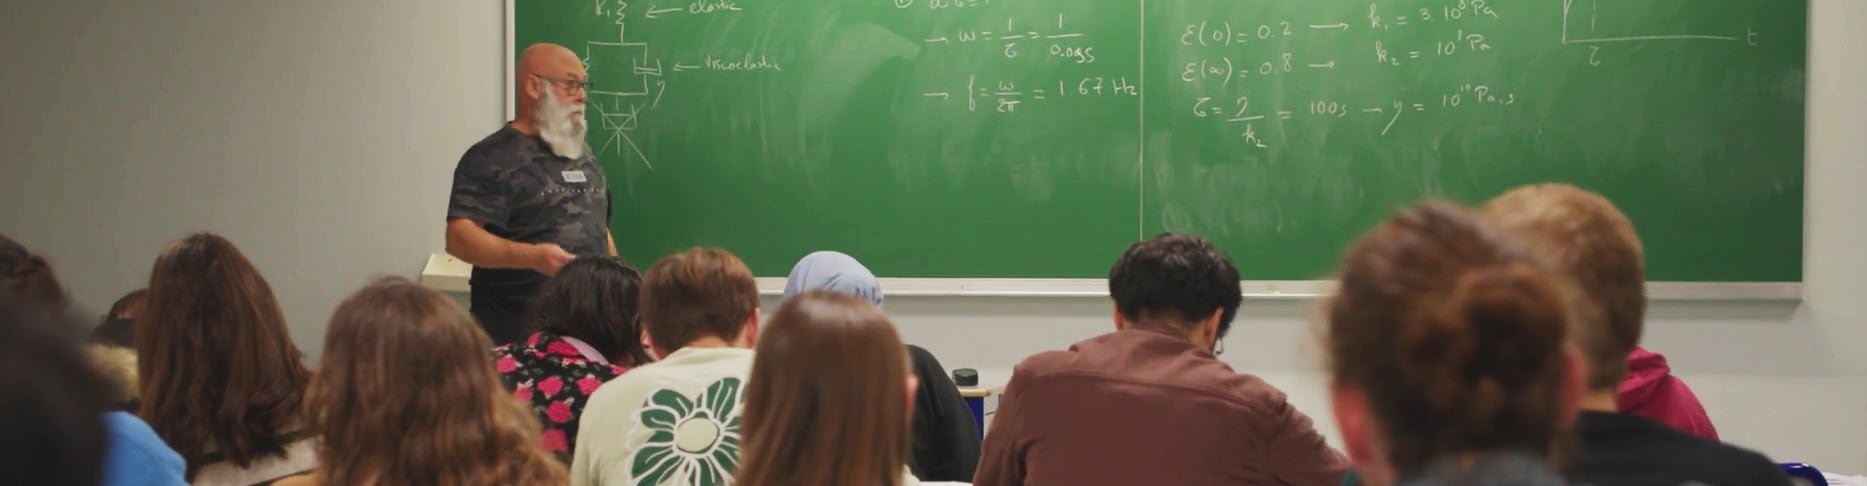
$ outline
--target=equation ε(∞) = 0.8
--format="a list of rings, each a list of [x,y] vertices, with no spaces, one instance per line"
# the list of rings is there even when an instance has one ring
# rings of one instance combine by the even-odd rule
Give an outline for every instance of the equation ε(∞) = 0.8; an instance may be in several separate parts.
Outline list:
[[[1228,86],[1233,78],[1246,79],[1252,76],[1267,76],[1287,74],[1295,70],[1294,55],[1288,52],[1279,55],[1275,60],[1268,60],[1254,65],[1247,63],[1241,68],[1228,55],[1217,59],[1202,59],[1185,63],[1181,72],[1180,79],[1188,83],[1216,79],[1220,80],[1222,86]],[[1317,69],[1334,69],[1334,60],[1323,63],[1315,63],[1308,66]]]

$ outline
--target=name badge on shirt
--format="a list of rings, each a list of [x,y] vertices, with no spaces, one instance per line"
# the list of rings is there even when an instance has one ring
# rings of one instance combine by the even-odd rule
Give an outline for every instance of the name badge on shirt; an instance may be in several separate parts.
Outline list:
[[[562,175],[565,182],[570,183],[583,183],[587,181],[585,173],[580,170],[570,170],[561,172]]]

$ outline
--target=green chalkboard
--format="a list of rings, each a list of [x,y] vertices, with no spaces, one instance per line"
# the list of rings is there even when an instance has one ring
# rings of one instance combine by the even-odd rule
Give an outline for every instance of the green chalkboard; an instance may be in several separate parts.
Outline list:
[[[513,47],[553,41],[584,55],[596,86],[588,99],[589,142],[607,169],[617,203],[612,229],[625,256],[640,263],[693,244],[725,247],[743,256],[760,275],[783,275],[796,258],[816,249],[854,253],[884,277],[1100,277],[1128,243],[1166,230],[1205,234],[1228,250],[1248,280],[1326,279],[1348,241],[1397,208],[1429,196],[1474,204],[1522,183],[1565,180],[1615,199],[1640,227],[1653,280],[1793,282],[1801,279],[1807,7],[1803,0],[1260,0],[517,0]]]

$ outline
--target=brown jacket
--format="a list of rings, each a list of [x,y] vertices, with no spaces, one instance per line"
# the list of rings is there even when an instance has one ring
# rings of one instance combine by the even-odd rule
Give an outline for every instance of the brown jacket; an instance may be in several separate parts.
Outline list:
[[[1286,403],[1285,395],[1257,377],[1236,373],[1206,349],[1200,349],[1174,329],[1136,328],[1103,335],[1078,343],[1068,351],[1045,352],[1026,359],[1014,372],[984,443],[975,486],[1221,485],[1340,485],[1347,463],[1314,429],[1309,418]]]

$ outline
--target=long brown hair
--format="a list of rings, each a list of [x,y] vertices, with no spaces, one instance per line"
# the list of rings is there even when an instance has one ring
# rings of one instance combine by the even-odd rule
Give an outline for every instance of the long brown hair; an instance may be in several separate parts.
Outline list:
[[[445,484],[450,485],[559,485],[569,481],[562,466],[539,446],[539,426],[529,411],[505,392],[486,350],[493,345],[468,314],[441,294],[400,278],[386,278],[364,288],[340,303],[330,321],[320,368],[307,395],[307,415],[313,425],[323,432],[317,474],[320,484],[355,485]]]
[[[906,384],[908,369],[905,347],[886,315],[857,297],[818,291],[787,301],[776,313],[760,339],[745,394],[744,429],[745,445],[736,484],[743,486],[898,486],[905,470],[909,423]]]
[[[302,395],[309,378],[300,351],[291,340],[280,308],[266,280],[230,241],[216,235],[200,232],[170,245],[158,258],[151,272],[147,313],[139,317],[134,334],[140,389],[140,414],[160,436],[186,460],[190,477],[203,465],[226,459],[244,468],[263,456],[284,454],[284,448],[299,432]]]
[[[1434,460],[1453,455],[1512,451],[1554,455],[1562,436],[1567,312],[1559,289],[1529,255],[1457,206],[1430,202],[1418,209],[1402,212],[1362,237],[1349,252],[1341,273],[1338,293],[1328,304],[1327,346],[1334,385],[1361,391],[1384,440],[1388,464],[1401,474],[1415,473]]]

